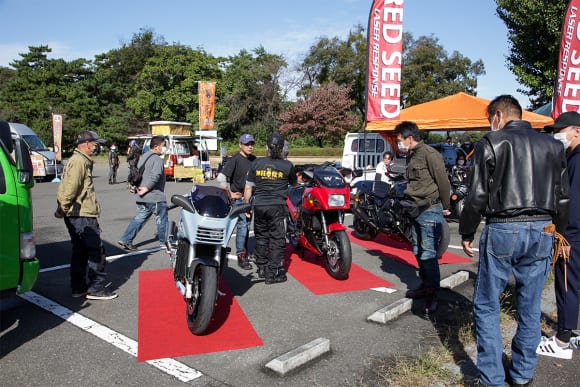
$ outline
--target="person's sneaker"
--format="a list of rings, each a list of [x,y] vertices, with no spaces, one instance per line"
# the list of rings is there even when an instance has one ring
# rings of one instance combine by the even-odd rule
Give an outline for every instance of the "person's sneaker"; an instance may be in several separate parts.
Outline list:
[[[570,338],[569,344],[569,348],[574,349],[580,349],[580,337],[579,337],[574,336]]]
[[[118,241],[118,244],[124,249],[130,251],[136,251],[137,249],[135,246],[129,243],[126,243],[122,241]]]
[[[287,281],[287,277],[286,274],[277,274],[279,275],[271,276],[266,276],[265,280],[265,284],[270,285],[268,284],[272,284],[281,283]]]
[[[563,359],[572,359],[573,351],[569,346],[561,347],[556,341],[555,335],[549,338],[542,336],[541,340],[537,348],[536,353],[540,355],[548,356]]]
[[[252,270],[252,266],[247,257],[245,252],[243,252],[237,254],[238,264],[239,267],[245,270]]]
[[[105,289],[100,290],[95,292],[91,292],[86,294],[86,299],[95,300],[110,300],[118,297],[118,294],[111,291],[105,288]]]
[[[169,243],[168,242],[164,244],[163,243],[159,243],[161,244],[159,245],[160,249],[165,251],[165,252],[169,253],[171,252],[171,248]]]
[[[75,298],[79,298],[85,296],[87,293],[87,288],[85,287],[86,288],[77,289],[73,289],[72,292],[72,297]]]

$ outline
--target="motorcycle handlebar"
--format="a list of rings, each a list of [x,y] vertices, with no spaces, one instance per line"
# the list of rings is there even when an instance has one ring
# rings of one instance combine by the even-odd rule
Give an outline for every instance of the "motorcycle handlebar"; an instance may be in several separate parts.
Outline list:
[[[238,216],[251,210],[252,206],[251,204],[242,204],[244,205],[234,206],[232,209],[229,215],[229,217],[231,217],[233,218]]]

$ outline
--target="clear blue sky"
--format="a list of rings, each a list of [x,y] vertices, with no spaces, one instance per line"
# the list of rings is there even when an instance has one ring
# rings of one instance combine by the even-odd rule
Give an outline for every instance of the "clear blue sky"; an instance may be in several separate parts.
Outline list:
[[[177,42],[194,48],[202,47],[212,55],[235,55],[242,49],[251,50],[261,45],[270,53],[283,54],[290,64],[297,62],[317,39],[323,36],[344,38],[356,23],[366,26],[371,0],[303,0],[281,1],[251,0],[168,0],[164,1],[138,0],[0,0],[0,66],[8,66],[10,62],[20,58],[18,54],[28,52],[28,46],[47,45],[54,50],[51,57],[69,60],[84,57],[92,60],[95,55],[119,47],[142,28],[151,28],[169,43]],[[487,74],[478,79],[478,96],[490,99],[500,94],[509,93],[517,97],[525,109],[529,103],[528,98],[515,92],[519,86],[513,74],[507,69],[505,58],[508,53],[507,29],[495,13],[495,2],[491,0],[406,0],[404,12],[404,30],[412,33],[415,37],[433,34],[448,53],[457,51],[473,60],[483,59]]]

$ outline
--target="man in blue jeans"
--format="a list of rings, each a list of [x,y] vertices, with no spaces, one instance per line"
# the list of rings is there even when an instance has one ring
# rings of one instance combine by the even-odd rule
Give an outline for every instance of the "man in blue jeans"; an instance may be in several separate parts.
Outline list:
[[[450,197],[450,184],[441,154],[421,140],[420,131],[416,124],[408,121],[404,121],[395,127],[399,151],[403,152],[408,151],[406,173],[408,182],[405,194],[412,199],[418,208],[418,215],[412,222],[413,252],[418,262],[421,284],[419,288],[409,290],[405,296],[412,299],[425,298],[424,313],[429,314],[435,313],[437,308],[437,295],[440,285],[440,273],[437,252],[442,233],[443,222],[446,222],[442,215],[449,215]]]
[[[165,153],[165,138],[162,136],[156,136],[151,139],[149,151],[141,157],[138,165],[138,169],[144,166],[144,169],[142,181],[136,189],[135,198],[138,210],[137,214],[131,221],[117,243],[125,249],[131,251],[138,250],[133,244],[133,240],[152,214],[156,214],[156,219],[157,231],[159,242],[161,248],[167,249],[167,235],[168,219],[166,198],[164,191],[166,180],[164,172],[164,160],[159,156]]]
[[[506,375],[502,361],[503,349],[500,325],[500,295],[505,289],[512,273],[515,280],[515,292],[518,316],[518,327],[511,346],[512,354],[508,372],[508,382],[513,386],[526,386],[531,384],[537,362],[536,349],[540,341],[541,295],[550,266],[554,241],[553,223],[561,233],[567,221],[568,180],[566,170],[566,159],[562,145],[550,136],[535,131],[528,122],[522,120],[522,109],[517,100],[509,95],[500,95],[488,105],[487,112],[492,131],[482,138],[476,145],[472,170],[470,174],[470,191],[460,218],[459,230],[464,251],[470,257],[474,257],[473,244],[474,235],[482,217],[486,217],[486,225],[481,236],[479,246],[479,265],[473,299],[473,307],[478,355],[479,385],[504,386]]]

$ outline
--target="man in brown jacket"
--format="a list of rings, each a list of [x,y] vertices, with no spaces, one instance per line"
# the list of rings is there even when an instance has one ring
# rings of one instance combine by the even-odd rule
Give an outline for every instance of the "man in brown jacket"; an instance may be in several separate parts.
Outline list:
[[[117,294],[112,292],[106,288],[105,257],[104,250],[100,236],[100,230],[98,219],[100,212],[100,207],[96,199],[92,176],[93,164],[91,155],[99,153],[101,143],[106,142],[93,131],[84,131],[79,134],[77,141],[77,146],[72,157],[68,161],[64,175],[58,187],[57,198],[58,206],[54,216],[63,219],[71,238],[72,248],[70,271],[71,278],[72,296],[76,298],[84,296],[88,299],[105,300],[116,298]]]

